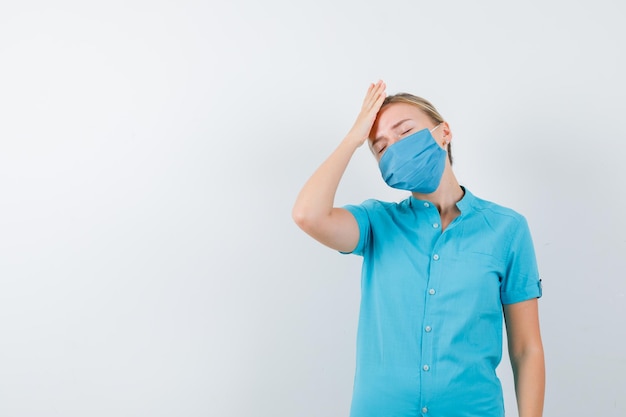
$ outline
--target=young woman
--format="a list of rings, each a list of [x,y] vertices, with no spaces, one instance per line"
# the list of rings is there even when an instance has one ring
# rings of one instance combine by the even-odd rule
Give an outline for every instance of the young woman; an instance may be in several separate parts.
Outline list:
[[[514,374],[519,417],[537,417],[542,415],[544,392],[544,359],[539,327],[537,299],[541,296],[541,286],[530,234],[525,218],[512,210],[478,198],[459,184],[452,170],[450,151],[452,133],[448,124],[428,101],[406,93],[386,97],[384,83],[380,81],[369,87],[355,124],[341,143],[305,184],[293,207],[293,218],[300,228],[324,245],[344,253],[353,253],[363,257],[356,371],[351,410],[351,417],[402,417],[407,416],[460,417],[504,417],[502,388],[495,371],[502,354],[502,319],[506,324],[510,358]],[[398,203],[368,200],[358,206],[334,207],[334,197],[340,180],[353,154],[366,140],[378,162],[384,179],[392,187],[411,191],[411,196]]]

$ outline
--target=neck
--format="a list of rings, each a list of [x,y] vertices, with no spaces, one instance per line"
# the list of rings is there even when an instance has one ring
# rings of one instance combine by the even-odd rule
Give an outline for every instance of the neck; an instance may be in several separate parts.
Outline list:
[[[456,203],[462,199],[464,195],[464,192],[451,169],[449,163],[447,163],[439,186],[433,193],[425,194],[413,192],[412,195],[416,198],[422,200],[427,200],[435,205],[442,216],[448,214],[457,214],[459,211],[456,205]]]

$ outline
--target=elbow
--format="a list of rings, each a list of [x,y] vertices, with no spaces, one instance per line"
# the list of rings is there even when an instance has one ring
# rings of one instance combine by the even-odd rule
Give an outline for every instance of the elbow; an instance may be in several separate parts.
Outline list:
[[[305,224],[306,220],[306,217],[304,213],[296,207],[294,207],[291,214],[293,220],[301,229],[303,224]]]
[[[309,229],[312,222],[311,217],[307,212],[307,211],[296,205],[292,210],[292,218],[298,227],[305,231]]]
[[[310,235],[315,234],[315,231],[319,229],[323,223],[323,217],[313,211],[295,205],[292,211],[292,218],[298,227],[305,232]]]

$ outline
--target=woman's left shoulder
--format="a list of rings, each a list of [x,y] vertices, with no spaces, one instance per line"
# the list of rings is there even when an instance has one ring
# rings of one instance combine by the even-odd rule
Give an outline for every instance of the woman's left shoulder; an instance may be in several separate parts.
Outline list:
[[[473,201],[473,205],[476,210],[482,212],[486,215],[500,219],[500,221],[507,221],[513,224],[526,223],[526,218],[519,212],[509,207],[487,200],[474,196]]]

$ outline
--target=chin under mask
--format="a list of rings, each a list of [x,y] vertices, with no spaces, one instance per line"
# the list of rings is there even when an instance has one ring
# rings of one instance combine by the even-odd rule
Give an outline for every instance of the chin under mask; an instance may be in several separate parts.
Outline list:
[[[434,192],[439,186],[445,166],[446,153],[438,144],[433,137],[429,129],[424,129],[402,139],[388,147],[380,160],[379,165],[383,178],[390,187],[415,192],[426,194]],[[439,127],[438,125],[433,131]]]

